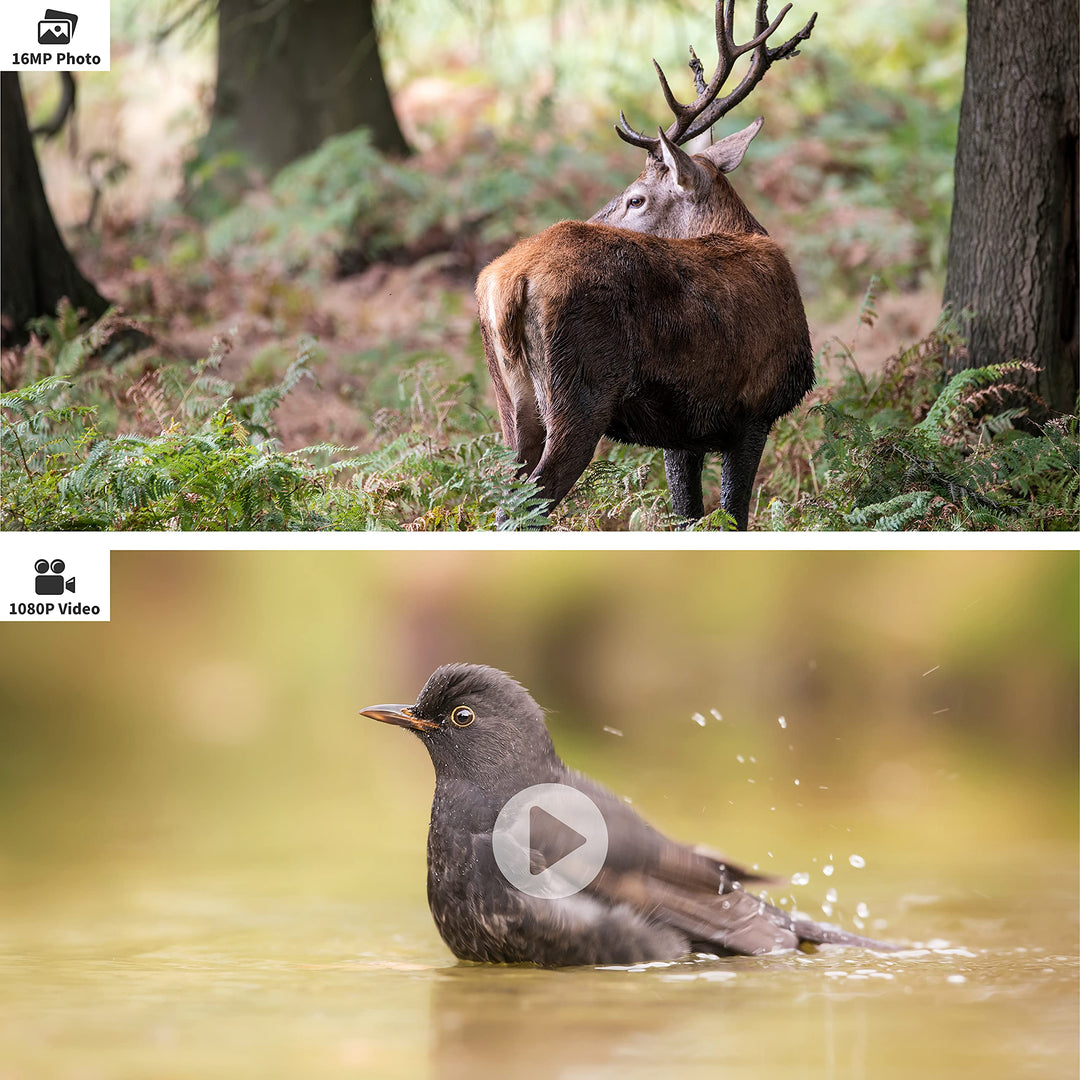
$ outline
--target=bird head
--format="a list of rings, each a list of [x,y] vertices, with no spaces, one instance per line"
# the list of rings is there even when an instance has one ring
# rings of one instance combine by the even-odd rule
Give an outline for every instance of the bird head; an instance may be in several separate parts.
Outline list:
[[[428,748],[438,779],[461,779],[491,789],[537,782],[560,765],[545,724],[543,712],[527,691],[506,673],[483,665],[455,664],[441,666],[429,677],[413,705],[376,705],[360,710],[361,715],[413,731]]]

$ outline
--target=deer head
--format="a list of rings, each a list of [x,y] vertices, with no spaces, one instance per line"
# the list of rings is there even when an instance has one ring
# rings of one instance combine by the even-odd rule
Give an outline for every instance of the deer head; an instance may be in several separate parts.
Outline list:
[[[704,132],[746,98],[774,62],[797,55],[798,45],[810,36],[817,16],[816,12],[798,33],[777,48],[769,48],[767,41],[792,7],[788,3],[770,24],[767,14],[767,0],[757,0],[754,37],[741,46],[733,39],[734,0],[716,0],[715,21],[718,62],[712,77],[706,85],[701,64],[692,47],[690,65],[699,95],[690,103],[681,103],[674,97],[661,66],[653,60],[667,104],[675,117],[671,124],[652,138],[632,129],[622,111],[616,131],[623,140],[647,150],[645,170],[626,190],[594,214],[589,221],[670,238],[685,238],[717,232],[765,232],[723,175],[738,167],[748,146],[763,124],[763,117],[691,157],[680,146]],[[738,59],[749,52],[754,55],[739,85],[723,97],[717,97]]]

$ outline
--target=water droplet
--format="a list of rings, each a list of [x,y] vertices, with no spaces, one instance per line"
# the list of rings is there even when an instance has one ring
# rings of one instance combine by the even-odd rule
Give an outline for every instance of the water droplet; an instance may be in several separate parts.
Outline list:
[[[786,719],[783,715],[778,718],[778,724],[782,729],[786,729],[787,725]]]
[[[834,903],[838,900],[838,894],[836,888],[830,888],[826,894],[826,898],[829,902]]]
[[[834,872],[834,866],[830,863],[822,867],[822,871],[825,876],[831,876]]]
[[[953,984],[961,984],[966,982],[966,977],[961,974],[952,974],[947,977],[946,981]]]
[[[702,727],[704,727],[706,723],[705,718],[699,713],[694,713],[691,718],[695,723]]]
[[[714,708],[710,709],[710,713],[718,722],[722,722],[723,718],[721,713]]]
[[[862,919],[855,917],[852,920],[857,929],[863,929],[865,925]]]
[[[613,727],[608,726],[604,726],[603,729],[604,732],[615,736],[622,737],[624,733],[623,731]]]
[[[851,866],[857,869],[864,868],[866,864],[864,858],[856,853],[849,856],[849,862]]]
[[[867,904],[864,902],[859,902],[856,906],[856,912],[862,919],[868,918],[869,913]]]
[[[823,903],[821,906],[821,910],[826,917],[830,917],[832,915],[833,911],[832,905],[828,903]]]
[[[809,873],[804,872],[799,872],[792,875],[791,882],[793,885],[800,886],[808,884],[810,879]]]
[[[745,763],[745,759],[743,755],[739,754],[740,755],[736,755],[736,760],[741,764]]]
[[[751,755],[749,758],[749,762],[757,764],[757,760],[756,757]]]
[[[800,785],[800,781],[797,777],[794,781],[795,786],[799,786]]]

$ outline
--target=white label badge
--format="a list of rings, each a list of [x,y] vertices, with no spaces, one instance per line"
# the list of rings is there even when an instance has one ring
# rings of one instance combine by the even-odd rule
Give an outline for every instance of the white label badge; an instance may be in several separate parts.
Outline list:
[[[105,71],[110,70],[110,0],[59,0],[63,7],[50,7],[46,0],[8,0],[0,5],[0,70],[29,71]]]
[[[63,533],[4,534],[0,562],[0,621],[110,621],[110,551],[107,536]]]

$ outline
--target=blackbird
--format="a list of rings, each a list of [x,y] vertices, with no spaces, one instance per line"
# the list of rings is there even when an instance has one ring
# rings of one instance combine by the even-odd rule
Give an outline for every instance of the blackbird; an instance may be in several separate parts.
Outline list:
[[[709,849],[682,845],[660,834],[619,797],[564,764],[555,751],[540,708],[521,685],[505,673],[486,666],[455,664],[439,667],[426,682],[414,705],[377,705],[361,710],[361,715],[415,731],[430,753],[436,777],[428,840],[428,901],[440,934],[453,953],[461,960],[545,966],[620,965],[673,960],[694,953],[755,955],[828,943],[890,951],[893,947],[784,913],[743,888],[746,884],[769,880],[740,868]],[[587,796],[603,816],[608,846],[601,868],[573,894],[557,897],[539,896],[512,883],[501,870],[493,846],[493,830],[502,807],[519,792],[540,784],[562,784]],[[559,862],[576,832],[548,813],[532,811],[528,836],[530,873]]]

